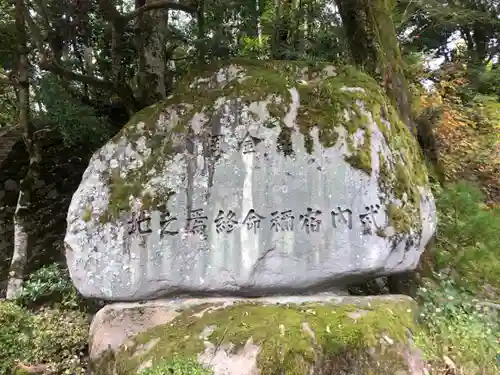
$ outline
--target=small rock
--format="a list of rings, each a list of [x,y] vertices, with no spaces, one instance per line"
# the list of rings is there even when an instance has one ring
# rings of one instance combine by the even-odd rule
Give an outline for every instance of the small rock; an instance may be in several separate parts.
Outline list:
[[[7,191],[14,191],[18,190],[18,186],[17,182],[11,179],[4,181],[4,189]]]
[[[365,310],[358,310],[356,311],[347,313],[348,316],[353,319],[356,320],[364,316],[369,312]]]
[[[47,194],[47,198],[49,199],[53,199],[55,198],[59,195],[57,191],[57,190],[52,190]]]
[[[280,336],[284,336],[285,334],[285,326],[282,324],[280,324],[279,327],[280,332]]]
[[[389,345],[393,345],[394,344],[394,340],[393,340],[389,337],[386,335],[384,335],[383,338]]]
[[[454,371],[456,370],[456,366],[455,364],[448,356],[444,355],[443,354],[443,359],[445,363],[446,366],[450,369]]]
[[[309,335],[312,339],[315,343],[316,341],[316,336],[314,332],[312,330],[307,322],[303,322],[301,325],[302,331]]]

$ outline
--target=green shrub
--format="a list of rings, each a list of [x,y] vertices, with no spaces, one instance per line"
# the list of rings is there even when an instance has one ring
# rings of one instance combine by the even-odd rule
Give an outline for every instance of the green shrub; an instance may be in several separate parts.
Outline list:
[[[449,356],[461,369],[463,374],[498,374],[497,355],[499,351],[500,319],[498,310],[485,308],[478,300],[487,284],[493,292],[489,297],[497,299],[500,288],[500,210],[489,208],[484,204],[484,197],[480,190],[469,183],[461,182],[448,185],[443,188],[434,186],[439,217],[436,241],[436,267],[438,272],[419,289],[418,296],[421,308],[420,319],[424,329],[416,336],[417,344],[422,348],[428,359],[436,363],[438,367],[443,365],[443,355]]]
[[[79,360],[84,354],[87,343],[89,325],[89,321],[85,315],[77,311],[63,311],[55,309],[41,311],[33,317],[37,328],[34,332],[31,343],[32,355],[35,363],[46,362],[49,358],[54,363],[56,368],[75,371],[76,366],[78,369]]]
[[[457,273],[464,285],[468,285],[478,291],[486,284],[500,291],[500,208],[493,209],[486,207],[483,203],[484,197],[479,189],[467,183],[455,183],[436,193],[439,216],[437,235],[437,270],[447,268]]]
[[[12,302],[0,301],[0,374],[9,374],[9,370],[13,370],[19,361],[26,365],[33,365],[43,363],[48,365],[59,374],[83,374],[84,370],[81,364],[81,360],[87,344],[88,322],[86,315],[77,311],[60,311],[56,309],[45,309],[34,313]]]
[[[466,374],[496,374],[498,369],[496,363],[496,358],[499,348],[497,340],[500,334],[500,325],[499,312],[480,305],[475,297],[449,279],[445,280],[442,275],[436,275],[438,282],[428,282],[426,286],[419,289],[418,295],[421,303],[420,321],[425,329],[416,335],[416,342],[423,350],[428,360],[440,360],[443,355],[447,355],[464,369]]]
[[[21,294],[18,298],[18,302],[23,305],[29,305],[38,304],[46,302],[60,302],[64,307],[73,308],[78,307],[78,299],[77,292],[68,276],[66,272],[60,268],[57,264],[52,264],[41,268],[29,276],[29,278],[23,285],[23,290]]]
[[[12,302],[4,302],[0,301],[0,373],[3,374],[14,367],[16,360],[28,353],[34,324],[33,316],[28,311]]]
[[[211,375],[214,373],[212,371],[203,367],[194,360],[190,359],[172,358],[174,359],[164,360],[154,365],[153,367],[147,368],[140,372],[140,375]]]

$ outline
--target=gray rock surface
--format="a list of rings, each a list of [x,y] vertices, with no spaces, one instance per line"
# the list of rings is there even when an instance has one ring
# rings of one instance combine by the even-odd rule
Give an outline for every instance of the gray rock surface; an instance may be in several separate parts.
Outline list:
[[[246,93],[241,86],[261,74],[243,66],[230,65],[208,77],[195,79],[185,93],[145,110],[130,121],[120,133],[94,155],[72,200],[67,217],[66,256],[73,281],[82,295],[118,301],[149,299],[176,294],[235,294],[239,295],[315,291],[369,276],[390,274],[415,268],[427,242],[435,230],[436,218],[434,202],[415,142],[398,121],[392,123],[365,109],[377,104],[369,102],[372,95],[383,99],[382,95],[361,87],[337,86],[343,79],[328,66],[312,80],[310,75],[299,86],[296,79],[303,71],[298,72],[280,87],[264,82],[259,96],[252,85]],[[306,93],[325,86],[337,89],[332,100],[342,95],[348,104],[336,122],[314,127],[305,136],[303,129],[313,118],[313,111],[330,111],[327,101],[319,109],[310,103],[303,103]],[[281,72],[262,67],[265,73],[280,77]]]
[[[416,302],[408,296],[396,295],[364,297],[321,295],[256,298],[197,298],[149,301],[145,303],[114,303],[106,306],[97,313],[91,324],[89,339],[91,374],[97,375],[118,372],[125,375],[136,375],[142,369],[157,365],[162,358],[170,358],[175,353],[194,360],[204,367],[211,369],[215,375],[250,375],[275,372],[279,369],[285,373],[333,374],[348,373],[401,374],[422,375],[427,367],[422,355],[411,339],[415,328],[413,321],[416,311]],[[342,349],[332,353],[332,347],[323,344],[337,342]],[[358,341],[348,340],[353,331],[359,332]],[[384,316],[391,324],[377,324]],[[300,371],[294,371],[293,365],[300,366]],[[280,365],[281,358],[287,359]]]

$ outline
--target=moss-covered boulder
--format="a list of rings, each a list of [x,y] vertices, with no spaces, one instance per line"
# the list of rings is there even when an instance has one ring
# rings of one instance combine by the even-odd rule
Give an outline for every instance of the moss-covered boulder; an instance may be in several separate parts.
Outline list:
[[[154,370],[170,365],[185,369],[181,374],[249,375],[254,374],[319,375],[344,374],[355,375],[422,374],[425,365],[417,348],[413,345],[412,334],[418,329],[414,323],[415,302],[407,296],[353,297],[329,297],[324,295],[313,297],[266,298],[247,300],[226,299],[220,298],[149,302],[143,305],[134,303],[109,305],[99,312],[92,323],[90,339],[92,374],[133,375],[147,368],[150,374],[168,373]],[[120,327],[127,332],[118,337],[114,334]]]
[[[172,97],[140,112],[110,141],[94,155],[69,208],[66,253],[72,280],[83,295],[118,301],[129,301],[161,297],[177,293],[258,295],[320,289],[334,285],[339,286],[368,277],[406,271],[415,267],[428,240],[435,230],[435,208],[419,148],[374,80],[352,68],[336,69],[328,65],[311,67],[297,63],[235,61],[228,65],[211,67],[202,74],[192,74]]]

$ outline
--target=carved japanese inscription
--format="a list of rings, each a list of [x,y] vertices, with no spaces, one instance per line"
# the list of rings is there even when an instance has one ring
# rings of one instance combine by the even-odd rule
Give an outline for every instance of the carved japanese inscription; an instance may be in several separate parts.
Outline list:
[[[264,212],[256,206],[244,212],[237,211],[237,207],[222,207],[208,213],[203,208],[196,208],[188,211],[185,222],[180,222],[176,215],[165,209],[157,209],[160,213],[160,237],[173,236],[180,234],[195,235],[207,239],[209,231],[218,235],[229,235],[238,229],[248,231],[256,234],[260,231],[268,231],[272,233],[280,233],[298,231],[310,235],[333,230],[354,229],[356,219],[363,235],[373,235],[379,227],[377,219],[381,206],[377,204],[371,204],[364,207],[362,212],[354,213],[351,208],[338,206],[328,208],[306,207],[302,210],[294,210],[284,207]],[[152,233],[150,213],[133,213],[128,223],[127,231],[128,235],[148,235]],[[243,137],[239,137],[236,149],[243,155],[253,155],[255,161],[260,159],[256,148],[263,140],[247,131]],[[226,142],[223,134],[208,134],[204,141],[208,148],[208,155],[217,160],[232,142]],[[307,164],[317,164],[317,169],[321,171],[321,166],[316,158],[310,158]],[[263,156],[266,161],[269,157],[267,152],[263,152]],[[281,188],[281,192],[286,192],[286,186]],[[260,168],[257,161],[254,169]],[[289,172],[284,173],[291,176]]]
[[[254,207],[243,213],[240,218],[235,209],[219,209],[214,218],[210,219],[202,208],[191,209],[184,225],[168,210],[160,211],[160,236],[173,236],[180,233],[181,227],[189,235],[198,235],[206,239],[209,226],[212,222],[217,235],[231,234],[237,228],[255,233],[264,229],[277,233],[297,230],[309,234],[318,233],[327,230],[332,230],[342,228],[353,229],[353,211],[349,208],[338,206],[326,212],[317,208],[307,207],[301,212],[296,213],[289,209],[276,210],[267,214],[257,211]],[[365,212],[358,215],[363,234],[372,234],[379,226],[375,219],[381,208],[379,204],[364,206]],[[133,213],[128,223],[127,231],[129,235],[135,234],[146,235],[152,233],[151,226],[151,217],[144,213],[140,214]]]
[[[222,147],[223,141],[224,140],[223,135],[219,134],[212,134],[209,140],[209,148],[210,156],[217,158],[221,155],[222,151]]]

